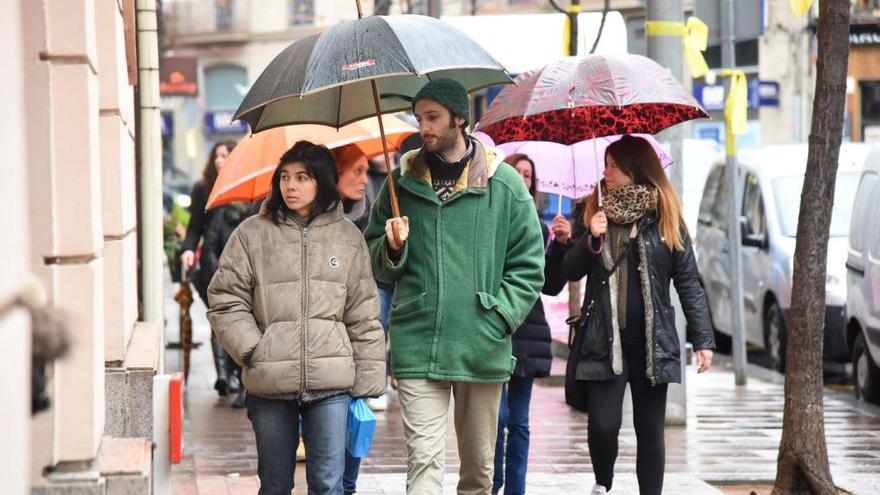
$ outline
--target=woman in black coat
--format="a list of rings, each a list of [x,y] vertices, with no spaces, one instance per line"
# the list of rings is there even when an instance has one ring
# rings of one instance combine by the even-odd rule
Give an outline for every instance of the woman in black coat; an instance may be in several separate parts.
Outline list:
[[[634,424],[637,440],[637,475],[641,494],[661,494],[665,463],[664,430],[667,384],[681,382],[681,352],[673,308],[670,302],[670,281],[674,282],[687,320],[688,337],[695,347],[699,373],[706,371],[711,365],[714,340],[705,294],[701,285],[690,238],[681,216],[681,205],[650,143],[641,138],[626,136],[606,148],[603,184],[603,210],[599,208],[597,194],[588,197],[584,217],[586,229],[565,256],[564,270],[569,281],[588,276],[585,307],[595,300],[585,325],[579,328],[581,345],[570,350],[577,358],[576,379],[586,387],[589,400],[588,443],[596,481],[592,494],[604,494],[611,488],[621,423],[623,394],[628,383],[632,394]]]
[[[552,362],[551,333],[540,297],[523,323],[512,336],[513,354],[517,361],[510,380],[503,388],[499,414],[499,421],[495,455],[495,468],[492,493],[498,493],[503,486],[505,495],[517,495],[525,493],[525,482],[529,445],[529,414],[531,393],[534,379],[549,376]],[[562,268],[564,255],[568,248],[571,235],[571,225],[563,216],[557,215],[551,227],[555,238],[549,243],[549,229],[542,222],[541,226],[545,247],[545,283],[541,293],[553,296],[559,294],[566,283]],[[525,154],[515,154],[505,158],[505,162],[513,165],[520,174],[533,198],[537,201],[536,179],[534,162]]]
[[[203,169],[202,178],[194,184],[191,193],[190,218],[180,257],[183,273],[189,273],[189,277],[203,302],[207,306],[207,289],[212,273],[199,269],[191,273],[196,261],[196,253],[209,226],[214,216],[214,211],[206,211],[205,207],[209,196],[218,175],[226,159],[235,146],[235,141],[222,141],[215,143],[211,150],[206,164]],[[223,361],[225,354],[216,337],[212,332],[211,339],[215,370],[218,375],[214,387],[222,397],[228,394],[228,380]]]
[[[252,215],[252,206],[247,203],[233,203],[218,207],[213,212],[212,218],[205,234],[199,262],[201,275],[209,283],[218,268],[220,257],[230,237],[234,231],[243,220]],[[231,407],[242,409],[245,405],[245,390],[241,383],[241,370],[228,355],[224,349],[215,350],[216,359],[223,372],[229,391],[238,391]]]

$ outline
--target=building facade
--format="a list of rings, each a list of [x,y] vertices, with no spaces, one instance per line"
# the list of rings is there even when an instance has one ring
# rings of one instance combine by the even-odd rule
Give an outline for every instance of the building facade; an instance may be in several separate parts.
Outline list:
[[[11,207],[4,216],[0,252],[4,257],[0,288],[0,343],[5,349],[2,415],[4,445],[0,457],[4,493],[152,493],[152,379],[161,368],[161,324],[143,322],[139,311],[144,291],[139,285],[142,248],[138,244],[142,227],[136,173],[145,163],[136,153],[138,109],[135,101],[138,55],[148,62],[158,46],[136,42],[136,17],[148,30],[151,18],[155,32],[155,1],[137,0],[5,0],[2,19],[2,47],[8,66],[2,85],[13,107],[4,120],[2,138],[9,157],[0,186]],[[62,342],[68,349],[58,360],[48,359],[45,368],[35,364],[47,347]],[[52,325],[33,316],[38,314],[53,315]],[[135,451],[132,463],[118,460]]]

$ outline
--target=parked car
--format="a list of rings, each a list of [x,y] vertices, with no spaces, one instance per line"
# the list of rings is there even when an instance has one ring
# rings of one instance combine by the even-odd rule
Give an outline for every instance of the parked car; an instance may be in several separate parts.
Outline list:
[[[852,352],[853,373],[856,396],[880,404],[880,347],[880,145],[871,151],[862,173],[855,199],[849,234],[848,254],[846,263],[847,273],[847,341]]]
[[[706,180],[709,173],[714,164],[724,158],[723,147],[714,140],[696,139],[683,139],[682,173],[683,181],[681,194],[683,207],[683,216],[688,229],[693,235],[696,231],[698,213]],[[668,174],[673,167],[680,166],[674,163],[667,170]]]
[[[742,192],[740,224],[742,236],[741,258],[744,311],[743,317],[747,343],[766,350],[773,369],[785,371],[786,329],[790,311],[793,264],[800,200],[807,160],[807,145],[780,145],[741,152],[738,158],[738,190]],[[845,266],[851,213],[859,176],[870,147],[862,144],[845,143],[841,148],[831,220],[827,262],[824,359],[842,362],[850,361],[851,355],[845,332],[846,275]],[[707,295],[714,324],[721,343],[729,342],[732,326],[727,228],[727,186],[724,162],[715,164],[707,179],[698,217],[696,240],[698,264]]]

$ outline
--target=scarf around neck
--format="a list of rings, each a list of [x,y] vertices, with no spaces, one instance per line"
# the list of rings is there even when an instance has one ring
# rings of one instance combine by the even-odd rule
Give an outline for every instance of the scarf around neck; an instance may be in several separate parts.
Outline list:
[[[604,213],[610,221],[621,225],[631,223],[643,217],[648,213],[657,209],[659,193],[656,188],[650,185],[635,185],[623,186],[609,190],[602,184]]]

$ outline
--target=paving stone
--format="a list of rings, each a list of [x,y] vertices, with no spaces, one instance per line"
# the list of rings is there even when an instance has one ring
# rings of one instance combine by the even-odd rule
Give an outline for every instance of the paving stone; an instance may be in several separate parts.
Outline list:
[[[781,436],[784,400],[782,384],[752,377],[747,387],[736,387],[731,370],[722,364],[699,376],[691,370],[688,379],[688,426],[666,428],[667,460],[665,493],[712,494],[721,493],[707,484],[722,482],[767,482],[775,479],[777,450]],[[256,452],[253,433],[245,412],[228,407],[233,397],[219,398],[213,389],[214,373],[208,341],[209,331],[201,303],[193,305],[194,340],[206,343],[194,351],[186,398],[185,436],[186,456],[183,463],[173,466],[172,481],[184,493],[191,493],[193,479],[200,495],[254,493],[258,485]],[[584,493],[594,483],[587,447],[587,417],[566,407],[562,387],[541,385],[534,388],[530,415],[531,441],[528,484],[530,494]],[[880,493],[880,416],[875,409],[859,407],[832,390],[825,396],[826,434],[830,464],[835,481],[846,490],[860,495]],[[378,414],[373,451],[363,462],[358,486],[360,495],[404,493],[406,448],[397,398],[393,394],[387,411]],[[636,445],[631,408],[627,399],[621,432],[614,493],[637,493],[635,475]],[[446,493],[453,493],[459,464],[450,413],[444,487]],[[166,351],[166,369],[171,372],[180,367],[180,351]],[[304,466],[297,466],[295,494],[306,494]],[[166,330],[166,341],[177,341],[177,329],[171,323]],[[169,322],[175,323],[177,306],[172,301],[168,305]]]

